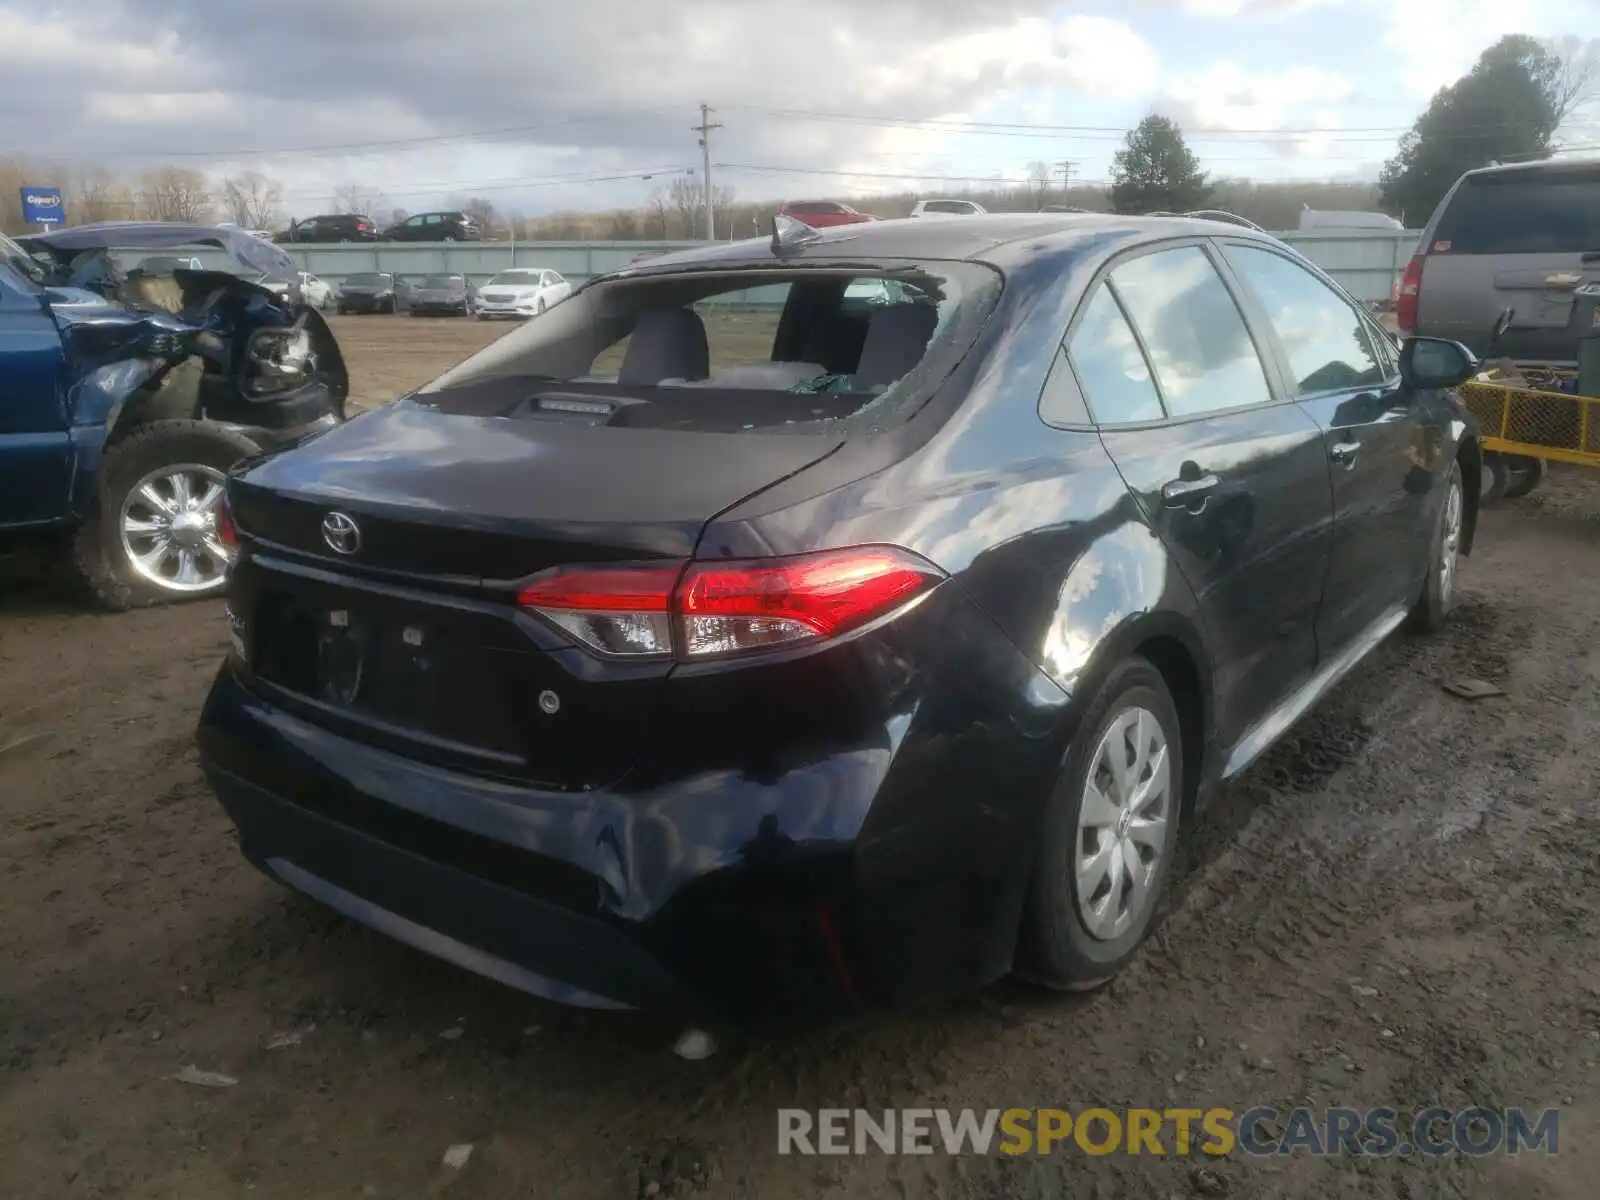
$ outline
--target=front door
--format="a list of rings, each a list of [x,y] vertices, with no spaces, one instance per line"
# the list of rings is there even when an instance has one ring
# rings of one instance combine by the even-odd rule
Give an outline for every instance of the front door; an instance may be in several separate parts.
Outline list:
[[[1334,530],[1317,630],[1320,655],[1325,659],[1337,655],[1398,607],[1411,605],[1420,594],[1433,532],[1433,505],[1439,495],[1428,466],[1434,459],[1415,397],[1401,386],[1392,344],[1349,300],[1296,260],[1262,246],[1228,243],[1223,255],[1277,341],[1276,353],[1285,382],[1322,429],[1334,499]]]
[[[1276,395],[1250,332],[1206,246],[1190,243],[1156,249],[1116,263],[1091,297],[1069,341],[1070,354],[1108,451],[1199,602],[1216,658],[1214,678],[1217,734],[1228,744],[1236,743],[1310,677],[1316,665],[1315,620],[1329,548],[1331,500],[1319,428],[1299,406]]]
[[[54,320],[41,304],[38,294],[18,288],[0,267],[0,528],[32,525],[64,517],[68,507],[73,461],[66,420],[61,339]],[[0,236],[0,260],[6,257],[6,240]]]

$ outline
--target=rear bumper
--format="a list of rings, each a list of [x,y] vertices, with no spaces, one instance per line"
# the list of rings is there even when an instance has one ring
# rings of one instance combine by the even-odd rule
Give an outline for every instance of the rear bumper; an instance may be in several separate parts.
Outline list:
[[[342,735],[230,662],[221,668],[203,709],[198,735],[201,766],[237,826],[244,855],[278,878],[403,941],[538,995],[567,1002],[645,1008],[715,1029],[747,1031],[819,1021],[981,986],[1010,969],[1041,804],[1054,779],[1072,707],[959,592],[947,588],[890,628],[829,651],[842,659],[828,674],[850,684],[854,698],[815,709],[821,686],[811,659],[798,659],[763,693],[730,714],[727,689],[714,674],[681,680],[629,772],[610,787],[561,791],[454,770]],[[704,730],[720,723],[726,738],[710,746]]]
[[[579,1007],[621,1009],[651,1006],[706,1024],[713,1016],[637,944],[605,924],[397,847],[293,803],[212,764],[204,772],[217,797],[238,829],[245,855],[268,875],[353,919],[420,950],[544,999]]]
[[[346,739],[302,720],[247,688],[225,665],[208,697],[198,733],[202,764],[210,785],[237,828],[244,856],[270,875],[401,941],[541,997],[568,1004],[646,1009],[724,1032],[848,1014],[864,1003],[838,940],[853,903],[853,847],[848,836],[801,845],[762,830],[818,821],[820,808],[866,811],[882,771],[818,774],[773,817],[774,799],[754,782],[644,796],[539,791],[443,770]]]

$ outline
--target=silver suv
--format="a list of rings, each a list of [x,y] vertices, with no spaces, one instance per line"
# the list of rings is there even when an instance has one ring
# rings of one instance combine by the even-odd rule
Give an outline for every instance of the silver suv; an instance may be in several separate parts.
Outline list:
[[[1494,354],[1529,363],[1572,364],[1578,357],[1578,344],[1595,320],[1593,306],[1574,294],[1582,285],[1600,283],[1600,160],[1590,159],[1491,167],[1465,173],[1439,203],[1401,280],[1396,307],[1401,333],[1458,340],[1481,355],[1487,352],[1496,320],[1508,309],[1514,313],[1509,327],[1494,347]]]

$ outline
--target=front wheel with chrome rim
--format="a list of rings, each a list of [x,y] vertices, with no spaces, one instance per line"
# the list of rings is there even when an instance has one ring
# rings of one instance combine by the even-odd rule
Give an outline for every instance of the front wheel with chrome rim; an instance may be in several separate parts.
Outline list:
[[[1087,710],[1047,805],[1019,949],[1018,973],[1049,987],[1080,991],[1107,983],[1133,957],[1153,923],[1160,896],[1172,864],[1182,806],[1184,768],[1181,729],[1173,700],[1161,673],[1145,658],[1131,657],[1115,667]]]
[[[104,454],[98,508],[74,542],[74,561],[78,573],[105,607],[118,609],[216,596],[225,589],[231,556],[220,525],[227,471],[234,463],[259,451],[257,444],[238,432],[203,421],[185,419],[151,422],[114,441]]]
[[[1445,477],[1438,515],[1431,539],[1422,590],[1414,605],[1411,616],[1413,626],[1425,632],[1437,631],[1446,624],[1455,607],[1459,589],[1459,568],[1465,542],[1468,514],[1466,493],[1459,463],[1453,463]]]

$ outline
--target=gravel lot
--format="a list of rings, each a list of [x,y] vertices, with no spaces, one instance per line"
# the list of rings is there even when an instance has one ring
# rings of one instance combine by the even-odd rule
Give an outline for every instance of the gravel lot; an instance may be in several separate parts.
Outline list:
[[[701,1182],[680,1187],[710,1197],[1288,1197],[1593,1197],[1600,1141],[1600,811],[1600,476],[1559,468],[1539,493],[1486,514],[1456,623],[1438,639],[1395,638],[1195,826],[1163,931],[1132,971],[1103,995],[1063,999],[1004,984],[981,996],[684,1064],[665,1052],[671,1032],[644,1018],[563,1012],[433,962],[292,898],[245,866],[194,765],[192,726],[226,639],[219,604],[98,617],[43,591],[11,586],[0,611],[0,1195],[20,1197],[419,1197],[635,1197],[659,1174],[664,1156],[702,1164]],[[775,1155],[776,1107],[1290,1106],[1299,1103],[1563,1106],[1560,1156],[1477,1160],[1186,1160],[1114,1157],[805,1159]],[[361,402],[382,403],[505,330],[476,322],[336,318]],[[1440,690],[1462,676],[1493,681],[1506,695],[1468,703]],[[215,1090],[171,1078],[189,1065],[238,1080]],[[440,1165],[447,1147],[475,1146],[462,1170]]]

